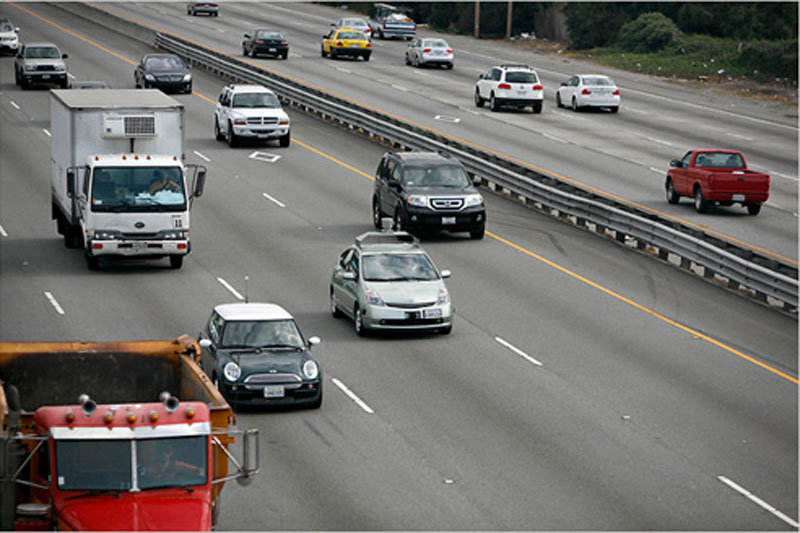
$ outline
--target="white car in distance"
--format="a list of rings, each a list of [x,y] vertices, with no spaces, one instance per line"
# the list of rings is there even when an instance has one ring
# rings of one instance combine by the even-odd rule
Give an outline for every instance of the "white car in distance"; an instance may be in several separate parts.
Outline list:
[[[558,107],[570,107],[575,111],[586,107],[608,108],[613,113],[618,112],[621,98],[619,89],[608,76],[591,74],[592,75],[573,75],[568,82],[563,83],[556,91],[556,103]]]
[[[408,46],[405,53],[405,61],[406,65],[412,65],[417,68],[428,65],[444,66],[448,69],[452,69],[454,65],[454,52],[447,42],[442,39],[434,38],[415,38]]]
[[[288,147],[290,143],[290,120],[273,91],[259,85],[229,84],[223,88],[216,105],[214,121],[215,138],[220,141],[227,141],[232,148],[244,139],[263,140],[279,140],[279,147]]]
[[[365,20],[358,18],[339,18],[336,23],[330,25],[336,29],[345,28],[350,28],[361,32],[365,34],[368,40],[371,40],[372,34],[371,36],[372,31],[368,24]]]

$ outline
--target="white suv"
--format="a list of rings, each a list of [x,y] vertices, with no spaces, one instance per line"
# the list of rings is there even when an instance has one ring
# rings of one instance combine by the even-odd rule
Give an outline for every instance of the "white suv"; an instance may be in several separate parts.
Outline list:
[[[280,147],[288,147],[290,143],[290,119],[283,109],[277,97],[271,90],[259,85],[230,85],[225,86],[219,97],[215,112],[214,126],[216,139],[221,141],[226,140],[231,147],[236,146],[240,140],[247,138],[261,140],[278,139]]]
[[[20,29],[12,24],[8,19],[0,18],[0,51],[8,52],[15,55],[20,45],[18,35]]]
[[[531,106],[534,113],[541,113],[544,99],[543,85],[535,70],[527,65],[509,64],[493,67],[487,74],[480,74],[475,89],[474,100],[477,107],[482,107],[487,100],[492,111],[498,111],[501,106],[510,106],[520,108]]]

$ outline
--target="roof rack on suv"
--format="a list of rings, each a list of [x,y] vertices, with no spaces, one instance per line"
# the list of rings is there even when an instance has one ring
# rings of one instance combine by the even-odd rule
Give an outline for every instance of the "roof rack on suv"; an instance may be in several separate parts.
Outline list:
[[[500,67],[503,68],[522,68],[531,69],[530,65],[524,64],[501,64]]]
[[[366,245],[393,244],[406,244],[414,246],[418,243],[418,239],[409,233],[402,231],[391,231],[389,232],[367,232],[356,237],[355,244],[360,248]]]

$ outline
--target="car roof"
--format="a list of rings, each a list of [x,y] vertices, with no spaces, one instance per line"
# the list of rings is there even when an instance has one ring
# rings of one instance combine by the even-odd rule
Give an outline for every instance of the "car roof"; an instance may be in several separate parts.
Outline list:
[[[356,237],[354,242],[355,247],[364,255],[383,253],[401,252],[426,254],[418,245],[418,239],[409,233],[402,231],[390,231],[386,232],[374,231],[370,231],[362,234]]]
[[[282,307],[276,304],[268,303],[232,303],[217,305],[214,309],[217,314],[227,321],[258,321],[281,320],[290,320],[294,318]]]
[[[416,162],[443,163],[460,165],[460,162],[456,159],[438,152],[418,152],[394,152],[393,154],[400,159],[406,162]]]
[[[228,86],[232,92],[241,93],[247,92],[250,93],[268,93],[275,94],[271,90],[265,87],[260,85],[250,84],[231,84]]]
[[[57,48],[59,47],[55,44],[51,42],[28,42],[30,43],[25,43],[26,48],[35,47],[53,47]]]

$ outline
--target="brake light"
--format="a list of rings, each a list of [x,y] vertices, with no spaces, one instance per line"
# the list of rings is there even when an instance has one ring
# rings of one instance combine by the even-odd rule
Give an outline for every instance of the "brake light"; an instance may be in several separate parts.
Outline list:
[[[445,51],[449,54],[452,54],[453,52],[453,50],[452,49],[448,49]]]
[[[387,29],[387,25],[385,22],[383,25],[383,29]]]
[[[265,42],[264,41],[260,41],[260,40],[255,43],[261,45],[265,44]]]
[[[371,48],[371,43],[369,42],[366,43],[366,48]]]
[[[288,42],[286,41],[284,41],[279,44],[282,46],[287,46],[288,44]]]
[[[585,88],[584,88],[581,93],[583,95],[590,95],[591,93],[592,92]]]
[[[711,174],[708,179],[709,185],[712,185],[712,187],[715,183],[715,175]]]
[[[503,89],[510,90],[511,88],[510,84],[505,83],[501,83],[498,85],[498,89]]]
[[[336,46],[341,47],[343,46],[343,42],[342,41],[338,41],[336,44]]]
[[[616,95],[619,96],[620,94],[620,93],[619,89],[615,89],[612,93],[612,95]]]
[[[430,47],[422,50],[423,53],[430,53],[431,51]]]
[[[533,86],[533,90],[543,90],[543,85],[541,84],[537,84]]]

